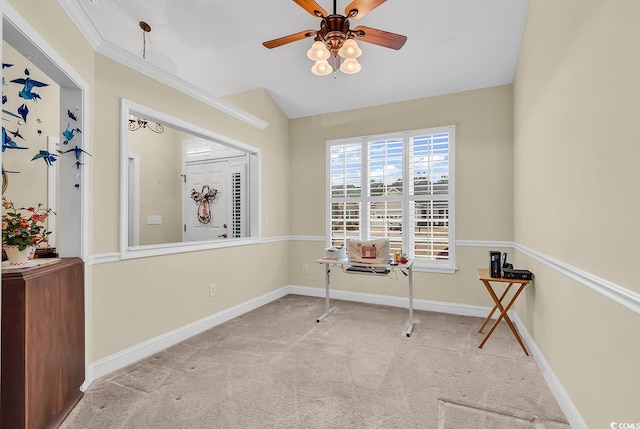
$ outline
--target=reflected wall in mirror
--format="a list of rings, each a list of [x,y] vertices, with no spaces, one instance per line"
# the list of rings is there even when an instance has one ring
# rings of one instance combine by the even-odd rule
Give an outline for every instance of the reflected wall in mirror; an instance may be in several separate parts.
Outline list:
[[[244,243],[249,240],[256,240],[260,237],[259,194],[260,151],[253,147],[154,110],[123,99],[121,103],[121,253],[124,258],[212,248]]]

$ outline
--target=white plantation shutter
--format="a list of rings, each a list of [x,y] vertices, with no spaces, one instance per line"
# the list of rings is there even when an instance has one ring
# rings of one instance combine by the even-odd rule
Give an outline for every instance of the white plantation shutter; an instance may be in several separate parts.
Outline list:
[[[403,201],[403,191],[402,187],[403,173],[403,152],[404,139],[392,138],[372,140],[367,143],[367,157],[366,170],[368,174],[368,214],[368,238],[389,238],[392,251],[400,251],[402,247]]]
[[[416,135],[409,138],[409,158],[408,162],[410,191],[409,200],[410,230],[408,235],[410,247],[415,259],[440,260],[448,260],[450,243],[449,216],[449,146],[450,138],[449,133],[436,133],[432,134]]]
[[[416,261],[417,267],[451,270],[455,267],[454,254],[454,231],[453,164],[455,128],[450,126],[387,135],[331,141],[327,143],[328,223],[328,244],[333,245],[344,245],[348,238],[370,239],[387,237],[390,241],[392,250],[401,250]]]
[[[328,168],[329,168],[330,196],[329,213],[330,245],[344,245],[347,239],[360,237],[361,223],[361,203],[360,198],[362,194],[362,148],[360,143],[346,143],[330,146]]]
[[[230,167],[231,191],[231,202],[230,206],[231,214],[231,227],[230,236],[233,238],[247,237],[247,211],[246,202],[247,200],[245,179],[246,165],[238,165]]]

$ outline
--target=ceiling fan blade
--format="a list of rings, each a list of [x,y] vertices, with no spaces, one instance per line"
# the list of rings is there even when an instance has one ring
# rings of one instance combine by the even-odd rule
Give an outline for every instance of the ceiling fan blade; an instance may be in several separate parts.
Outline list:
[[[387,0],[353,0],[345,9],[345,16],[347,16],[351,19],[358,19],[362,17],[385,2]],[[356,12],[355,14],[351,14],[354,9]]]
[[[364,26],[358,26],[350,32],[356,36],[356,40],[360,40],[364,42],[370,43],[397,50],[402,48],[407,40],[406,36]]]
[[[263,46],[270,49],[274,48],[303,39],[309,37],[315,36],[317,32],[316,30],[308,30],[289,35],[269,41],[263,42]]]
[[[312,15],[320,18],[324,18],[328,15],[327,11],[320,6],[313,0],[292,0]]]

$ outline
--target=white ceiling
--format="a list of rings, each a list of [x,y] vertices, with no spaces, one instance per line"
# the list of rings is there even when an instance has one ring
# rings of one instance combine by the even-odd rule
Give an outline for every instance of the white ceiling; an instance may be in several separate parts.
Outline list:
[[[362,25],[406,35],[409,41],[398,51],[360,42],[362,71],[354,76],[339,72],[323,77],[313,75],[310,70],[313,63],[305,55],[313,40],[309,38],[270,50],[263,47],[262,42],[301,31],[319,29],[320,20],[289,0],[59,0],[96,50],[119,60],[136,69],[156,68],[188,82],[208,95],[221,97],[257,88],[266,88],[288,117],[294,118],[511,83],[518,55],[529,0],[389,0],[357,21],[352,19],[351,27]],[[143,33],[139,26],[141,19],[153,27],[146,37],[146,59],[142,59]],[[333,1],[317,0],[318,4],[331,14]],[[344,14],[344,9],[351,0],[338,0],[338,14]]]

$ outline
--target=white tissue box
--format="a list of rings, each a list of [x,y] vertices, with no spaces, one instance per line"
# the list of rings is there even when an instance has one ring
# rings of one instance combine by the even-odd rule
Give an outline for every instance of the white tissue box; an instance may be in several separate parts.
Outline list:
[[[325,249],[326,253],[326,258],[334,260],[343,259],[346,257],[346,252],[344,247],[340,246],[333,246]]]

